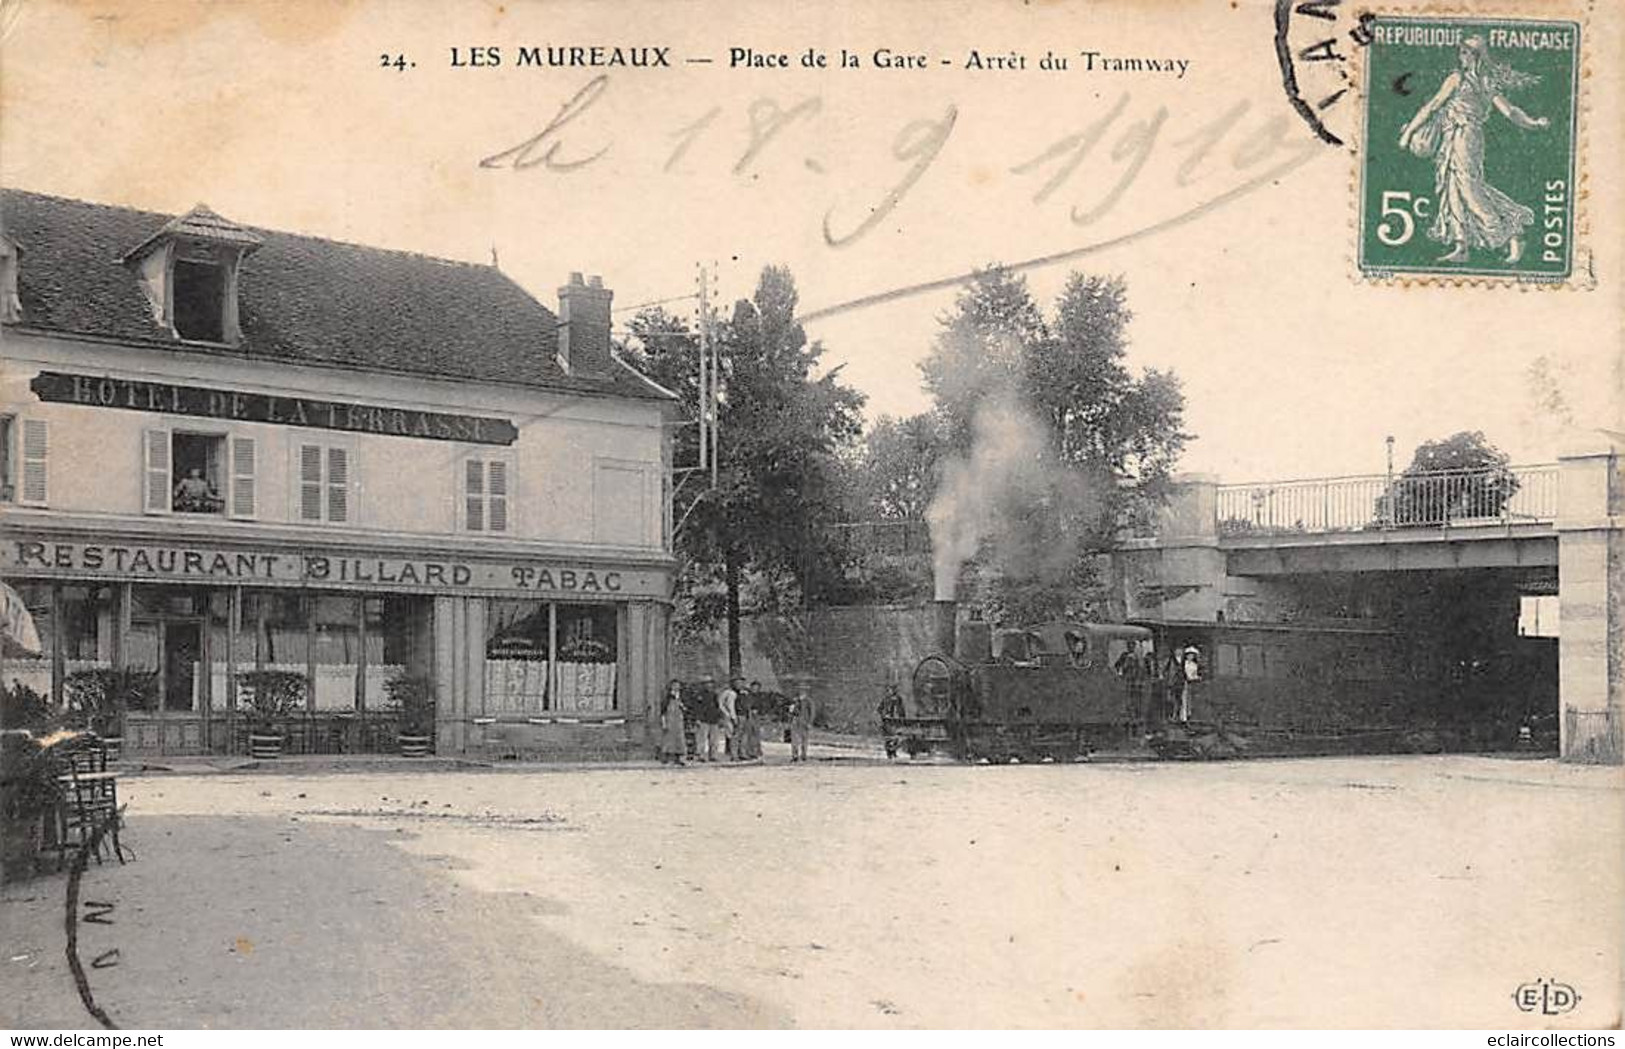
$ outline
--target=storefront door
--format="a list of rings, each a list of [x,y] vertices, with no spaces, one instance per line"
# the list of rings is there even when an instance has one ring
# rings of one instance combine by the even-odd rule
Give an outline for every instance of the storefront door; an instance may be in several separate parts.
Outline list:
[[[200,754],[208,751],[208,723],[210,692],[208,636],[201,616],[163,616],[132,623],[131,633],[157,669],[157,686],[153,709],[127,713],[125,729],[127,748],[137,753],[172,755]]]

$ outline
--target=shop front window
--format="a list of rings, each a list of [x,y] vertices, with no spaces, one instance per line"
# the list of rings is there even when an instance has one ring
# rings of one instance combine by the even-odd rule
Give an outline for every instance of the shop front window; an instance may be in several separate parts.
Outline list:
[[[607,713],[619,709],[617,694],[619,662],[618,610],[616,606],[555,604],[540,601],[500,600],[490,603],[485,654],[485,714],[498,716],[546,712],[569,713]]]
[[[404,678],[430,679],[432,675],[432,602],[426,598],[407,596],[365,599],[366,673],[366,705],[369,710],[383,710],[390,707],[389,682]]]
[[[255,590],[244,590],[242,600],[241,623],[231,652],[237,675],[259,670],[283,671],[305,675],[308,665],[309,637],[306,595],[298,592]]]
[[[61,585],[59,602],[52,602],[52,583],[18,581],[11,583],[33,620],[40,642],[40,652],[8,655],[3,664],[5,686],[20,684],[47,698],[52,694],[52,666],[53,654],[60,645],[65,675],[112,668],[112,647],[116,621],[114,589],[106,586]]]
[[[489,604],[485,653],[485,713],[489,715],[537,713],[549,709],[551,606],[545,602],[522,600],[493,600]]]
[[[558,666],[557,711],[608,712],[616,709],[616,682],[618,667],[617,608],[605,605],[558,605],[557,610]]]

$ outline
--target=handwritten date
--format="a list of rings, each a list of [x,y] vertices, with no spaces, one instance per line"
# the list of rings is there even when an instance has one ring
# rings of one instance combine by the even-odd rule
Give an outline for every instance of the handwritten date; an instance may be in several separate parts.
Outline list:
[[[1165,191],[1183,190],[1198,180],[1217,152],[1228,144],[1229,171],[1244,177],[1206,203],[1221,202],[1262,185],[1304,162],[1313,151],[1314,141],[1296,133],[1284,113],[1244,127],[1252,106],[1243,100],[1182,137],[1168,141],[1168,128],[1173,119],[1166,106],[1135,115],[1130,94],[1124,93],[1100,112],[1082,117],[1076,127],[1006,169],[1009,175],[1032,183],[1031,204],[1043,207],[1064,190],[1076,195],[1069,207],[1070,222],[1080,227],[1097,222],[1113,211],[1155,157],[1164,156],[1163,166],[1176,161]],[[900,207],[953,144],[961,117],[959,107],[951,102],[938,112],[914,115],[901,124],[888,151],[898,176],[876,201],[833,203],[823,214],[822,233],[826,245],[836,250],[854,245]],[[567,173],[583,169],[607,156],[616,145],[606,129],[589,118],[610,87],[610,76],[600,73],[575,92],[533,136],[478,161],[481,168]],[[773,155],[788,152],[814,173],[827,174],[824,163],[813,158],[824,146],[820,122],[826,111],[821,96],[812,95],[790,100],[761,96],[744,107],[742,148],[737,137],[724,157],[733,176],[750,177]],[[661,172],[676,173],[692,163],[696,147],[740,127],[739,116],[716,104],[669,132]]]

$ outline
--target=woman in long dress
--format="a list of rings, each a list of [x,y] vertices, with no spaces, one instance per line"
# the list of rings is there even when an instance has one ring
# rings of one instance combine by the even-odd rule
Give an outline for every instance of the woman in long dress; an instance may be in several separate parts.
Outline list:
[[[661,733],[660,760],[664,763],[681,765],[685,763],[686,746],[683,703],[681,682],[673,678],[662,697],[660,709]]]
[[[1504,97],[1504,91],[1530,86],[1539,78],[1517,71],[1490,57],[1482,37],[1469,37],[1458,50],[1459,69],[1448,74],[1438,92],[1412,117],[1400,134],[1399,145],[1419,156],[1431,156],[1435,165],[1436,211],[1427,231],[1429,238],[1452,249],[1438,261],[1465,262],[1472,248],[1495,250],[1507,247],[1506,262],[1515,264],[1523,254],[1523,230],[1534,222],[1534,212],[1489,184],[1484,175],[1484,128],[1492,108],[1520,129],[1533,130],[1548,127],[1549,119],[1531,117]]]

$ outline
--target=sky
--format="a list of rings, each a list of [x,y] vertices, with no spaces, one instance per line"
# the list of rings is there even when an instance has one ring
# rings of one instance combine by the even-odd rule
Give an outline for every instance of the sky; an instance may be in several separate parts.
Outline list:
[[[234,221],[499,266],[546,305],[572,271],[601,274],[620,308],[694,293],[698,263],[714,264],[719,305],[749,293],[763,264],[786,264],[796,276],[809,332],[877,416],[927,408],[917,368],[955,294],[951,286],[884,297],[919,285],[943,284],[980,266],[1064,257],[1024,270],[1036,299],[1049,306],[1073,270],[1123,274],[1133,312],[1129,365],[1173,370],[1184,383],[1191,443],[1181,466],[1235,481],[1382,471],[1387,435],[1404,459],[1419,441],[1479,429],[1521,462],[1549,461],[1577,437],[1534,408],[1528,369],[1543,355],[1580,428],[1620,424],[1621,243],[1592,231],[1620,228],[1618,180],[1591,179],[1580,205],[1589,227],[1576,242],[1590,275],[1572,289],[1363,284],[1353,276],[1355,151],[1319,143],[1288,104],[1275,51],[1269,2],[775,4],[381,0],[345,2],[6,0],[0,13],[0,179],[4,185],[175,214],[201,201]],[[1619,171],[1619,33],[1593,32],[1582,168]],[[521,67],[521,48],[596,47],[670,66]],[[1357,142],[1356,96],[1325,115]],[[1106,59],[1157,59],[1172,71],[1113,71]],[[1041,68],[1045,54],[1069,59],[1067,70]],[[839,68],[843,48],[860,67]]]

